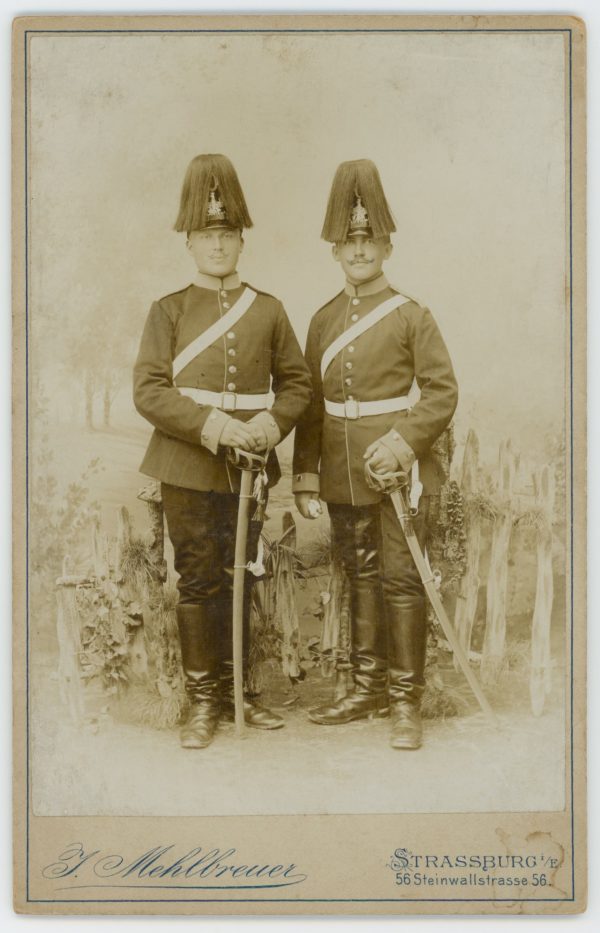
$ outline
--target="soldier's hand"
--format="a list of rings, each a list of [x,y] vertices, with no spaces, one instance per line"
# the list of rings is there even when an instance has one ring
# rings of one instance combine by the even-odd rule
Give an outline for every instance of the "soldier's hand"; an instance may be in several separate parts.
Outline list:
[[[295,493],[295,503],[298,510],[303,517],[307,519],[314,519],[322,514],[322,506],[320,501],[316,494],[308,492]]]
[[[256,443],[252,433],[248,425],[234,418],[231,418],[225,425],[219,439],[220,444],[227,447],[237,447],[243,450],[252,451],[256,450]]]
[[[376,441],[366,448],[364,455],[364,459],[369,462],[370,468],[377,473],[386,473],[395,472],[400,468],[400,464],[397,458],[387,446]]]
[[[266,450],[268,446],[268,439],[265,429],[257,422],[249,421],[245,425],[250,431],[255,443],[255,450],[260,451]]]

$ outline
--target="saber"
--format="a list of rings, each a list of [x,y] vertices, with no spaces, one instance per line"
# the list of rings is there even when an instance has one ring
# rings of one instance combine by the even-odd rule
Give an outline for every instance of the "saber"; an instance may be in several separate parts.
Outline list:
[[[233,606],[232,611],[234,704],[236,732],[240,737],[244,734],[245,728],[243,685],[243,626],[245,573],[247,568],[246,559],[247,539],[250,516],[250,501],[254,499],[253,490],[253,475],[264,470],[266,462],[266,457],[236,448],[229,448],[227,456],[229,462],[241,471],[241,480],[236,532],[233,580]]]
[[[467,681],[483,712],[495,727],[499,724],[496,715],[490,706],[478,680],[470,665],[435,587],[435,578],[424,556],[414,530],[412,519],[417,510],[411,511],[407,504],[406,497],[408,486],[408,474],[402,471],[391,473],[379,474],[373,471],[367,461],[365,468],[367,483],[374,489],[389,495],[406,539],[408,546],[437,619]]]

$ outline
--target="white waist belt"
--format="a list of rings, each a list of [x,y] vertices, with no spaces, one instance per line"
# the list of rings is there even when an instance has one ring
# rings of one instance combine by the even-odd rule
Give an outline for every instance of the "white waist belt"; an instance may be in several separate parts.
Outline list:
[[[267,408],[268,394],[240,394],[233,392],[224,392],[220,393],[207,390],[188,387],[179,387],[180,394],[189,397],[198,404],[214,406],[225,411],[248,410],[261,410]]]
[[[413,404],[408,396],[401,396],[396,398],[372,401],[347,400],[343,403],[334,402],[324,399],[324,406],[327,413],[334,416],[354,420],[368,416],[390,413],[409,409]]]

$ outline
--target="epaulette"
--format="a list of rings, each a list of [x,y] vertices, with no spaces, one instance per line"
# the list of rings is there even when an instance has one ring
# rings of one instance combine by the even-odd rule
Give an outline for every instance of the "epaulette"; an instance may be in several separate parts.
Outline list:
[[[186,292],[190,288],[192,283],[191,283],[181,289],[165,295],[160,298],[159,302],[170,299],[174,298]]]
[[[392,283],[389,283],[389,287],[405,298],[412,302],[422,309],[427,306],[421,301],[413,296],[409,295],[404,291],[400,289]]]
[[[258,295],[272,299],[272,300],[280,302],[282,300],[272,294],[260,289],[253,285],[247,282],[243,281],[241,283],[242,285],[250,288]]]
[[[315,317],[325,310],[344,294],[344,290],[343,289],[339,292],[332,298],[324,304],[314,313],[313,317]]]

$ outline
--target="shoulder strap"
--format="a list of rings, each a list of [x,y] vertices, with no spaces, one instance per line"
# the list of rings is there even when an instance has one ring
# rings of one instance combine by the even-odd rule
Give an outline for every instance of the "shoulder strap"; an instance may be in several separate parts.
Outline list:
[[[173,361],[173,379],[177,376],[188,364],[223,335],[229,329],[237,323],[250,307],[256,297],[256,293],[251,288],[247,287],[233,306],[217,321],[209,327],[182,350]]]
[[[380,304],[359,321],[354,324],[331,343],[324,353],[321,362],[321,372],[322,378],[337,354],[346,346],[403,304],[411,300],[402,295],[398,294]]]

